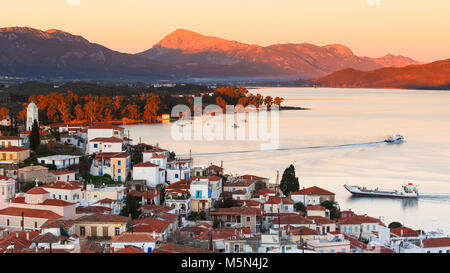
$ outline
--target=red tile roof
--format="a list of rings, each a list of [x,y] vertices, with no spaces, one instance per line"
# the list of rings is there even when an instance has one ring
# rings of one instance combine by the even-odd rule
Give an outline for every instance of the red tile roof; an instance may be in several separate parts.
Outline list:
[[[118,223],[127,223],[131,219],[128,217],[117,215],[107,215],[99,213],[95,213],[95,214],[83,216],[77,219],[76,221],[79,222],[98,222],[102,223],[104,222],[113,223],[111,222]]]
[[[112,143],[123,143],[123,140],[119,138],[113,137],[96,137],[98,138],[91,139],[90,142],[95,142]]]
[[[379,219],[375,218],[365,215],[353,215],[355,216],[351,216],[344,218],[339,219],[338,223],[340,224],[338,225],[359,225],[365,223],[377,223],[381,225],[385,225]]]
[[[326,209],[325,207],[318,205],[310,205],[305,209],[310,210],[314,210],[325,211]]]
[[[57,214],[52,211],[48,210],[31,209],[25,208],[20,208],[11,207],[0,210],[0,215],[18,216],[22,216],[22,212],[24,212],[24,217],[34,218],[55,219],[62,218],[63,216]]]
[[[152,253],[216,253],[213,251],[209,251],[211,250],[198,248],[183,245],[170,243],[164,243],[159,247],[155,249]]]
[[[22,139],[18,136],[0,136],[0,140],[20,140]]]
[[[10,147],[2,148],[1,147],[0,152],[16,152],[25,151],[29,150],[29,149],[21,147],[13,146]]]
[[[112,242],[156,242],[159,238],[160,237],[155,237],[145,234],[133,233],[123,233],[123,234],[116,236],[111,239]]]
[[[72,185],[70,182],[68,183],[61,181],[56,181],[58,182],[53,182],[40,186],[40,188],[56,189],[67,190],[73,190],[82,189],[82,187]]]
[[[128,245],[118,250],[116,250],[112,253],[141,253],[145,253],[142,249],[132,245]]]
[[[44,189],[40,187],[33,187],[33,188],[27,191],[26,194],[48,194],[49,192]]]
[[[446,247],[450,247],[450,238],[448,237],[444,237],[440,238],[431,238],[423,240],[422,241],[423,247],[426,248]],[[418,242],[415,244],[419,246],[421,245],[420,242]]]
[[[210,214],[213,215],[233,215],[237,216],[244,215],[252,215],[261,216],[262,214],[262,210],[257,208],[245,207],[234,207],[230,208],[217,208],[211,211]]]
[[[268,178],[261,177],[253,175],[249,175],[248,174],[244,175],[237,177],[239,179],[248,180],[256,182],[257,181],[268,180]]]
[[[145,162],[143,163],[139,163],[134,165],[133,167],[159,167],[159,165],[151,163],[152,162]]]
[[[286,233],[292,235],[318,235],[320,234],[316,231],[318,230],[314,230],[307,227],[303,227],[297,228],[290,226],[290,228],[288,231],[287,227],[289,226],[286,226],[283,228],[287,230]]]
[[[391,234],[393,234],[400,237],[418,237],[419,235],[419,233],[418,232],[407,227],[397,227],[399,228],[394,228],[390,230]]]
[[[130,156],[131,155],[125,152],[117,152],[119,153],[111,152],[106,152],[104,153],[99,153],[95,155],[95,160],[107,159],[116,158],[126,158]]]
[[[306,219],[313,220],[313,223],[320,225],[329,224],[336,224],[336,222],[325,217],[319,216],[307,216]]]
[[[169,226],[171,223],[171,221],[161,220],[153,218],[146,218],[142,219],[132,221],[133,227],[133,232],[136,233],[151,233],[155,232],[158,233],[162,233],[167,230]]]
[[[290,193],[290,195],[304,195],[302,194],[311,195],[335,195],[335,194],[329,191],[316,186],[311,187],[307,188],[294,192]]]
[[[153,148],[145,151],[142,153],[155,153],[168,152],[168,150],[163,149],[156,147]]]
[[[11,179],[14,180],[13,178],[7,176],[1,175],[0,176],[0,180],[4,180],[7,181]]]
[[[306,218],[300,215],[282,215],[282,216],[275,218],[272,220],[272,224],[278,225],[279,222],[282,225],[287,225],[285,224],[291,225],[298,224],[296,225],[303,224],[308,224],[309,222]]]
[[[232,182],[228,182],[224,183],[223,187],[248,187],[255,183],[253,182],[255,181],[245,180],[239,180],[241,181]]]

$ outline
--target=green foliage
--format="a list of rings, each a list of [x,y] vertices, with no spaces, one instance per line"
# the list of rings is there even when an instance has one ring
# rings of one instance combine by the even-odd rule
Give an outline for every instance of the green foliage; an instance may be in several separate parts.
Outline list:
[[[280,189],[286,197],[289,193],[294,192],[299,190],[299,180],[297,176],[296,178],[295,168],[292,164],[287,168],[286,168],[282,176],[282,178],[280,184]]]
[[[398,228],[398,227],[402,227],[403,225],[399,222],[393,221],[395,222],[391,222],[388,226],[389,229]]]
[[[323,201],[320,205],[324,207],[330,211],[330,219],[336,220],[340,218],[341,216],[340,210],[337,202],[326,200],[327,201]]]
[[[37,149],[40,144],[40,139],[39,126],[36,120],[33,123],[31,132],[29,138],[30,145],[30,149],[34,151]]]
[[[143,155],[141,151],[136,151],[131,154],[131,159],[133,163],[133,165],[137,164],[142,163],[143,159]]]
[[[165,200],[165,197],[166,193],[165,188],[163,184],[160,184],[156,186],[156,188],[160,193],[160,204],[164,204]]]
[[[31,189],[35,187],[36,183],[37,182],[29,182],[25,183],[25,184],[23,188],[23,191],[26,192]],[[41,186],[45,184],[46,183],[40,182],[38,180],[38,186]]]
[[[216,202],[215,205],[216,208],[225,208],[238,207],[239,205],[237,201],[230,196],[226,196],[228,197],[223,198],[223,200]]]
[[[187,218],[190,222],[191,221],[206,220],[206,213],[204,211],[198,212],[200,213],[192,211],[191,211],[188,216]]]
[[[109,174],[105,174],[102,176],[94,176],[90,174],[86,174],[82,176],[84,180],[88,183],[94,184],[95,187],[100,187],[104,185],[106,186],[115,184],[115,182]]]
[[[175,159],[176,157],[176,153],[173,151],[171,151],[169,155],[170,160],[171,159]]]
[[[256,181],[255,184],[255,190],[266,189],[266,183],[262,181]]]
[[[220,219],[214,219],[213,222],[213,228],[215,229],[223,227],[224,225],[223,221]]]
[[[140,208],[139,199],[135,196],[131,195],[127,195],[125,201],[124,200],[125,205],[122,209],[120,213],[120,215],[125,216],[131,216],[132,219],[137,219],[141,213]]]
[[[294,210],[298,212],[301,212],[306,213],[306,206],[301,202],[297,202],[299,203],[295,203],[294,206]]]

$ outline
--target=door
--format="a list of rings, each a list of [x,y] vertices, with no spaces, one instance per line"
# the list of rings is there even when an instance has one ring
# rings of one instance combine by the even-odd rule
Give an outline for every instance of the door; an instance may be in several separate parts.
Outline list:
[[[97,227],[96,226],[92,226],[91,229],[91,236],[95,237],[96,235],[97,237]]]
[[[104,237],[108,237],[109,236],[108,233],[108,227],[103,227],[103,235]]]

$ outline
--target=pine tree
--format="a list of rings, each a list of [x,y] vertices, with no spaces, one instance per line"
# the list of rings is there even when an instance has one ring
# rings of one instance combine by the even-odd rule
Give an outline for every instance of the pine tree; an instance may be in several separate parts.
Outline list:
[[[286,197],[289,193],[294,192],[299,190],[299,185],[298,176],[297,178],[295,172],[295,168],[292,164],[287,168],[286,168],[282,176],[282,178],[280,184],[280,189]]]
[[[40,144],[40,139],[39,128],[38,124],[36,120],[34,120],[29,138],[30,143],[30,147],[32,150],[36,150]]]

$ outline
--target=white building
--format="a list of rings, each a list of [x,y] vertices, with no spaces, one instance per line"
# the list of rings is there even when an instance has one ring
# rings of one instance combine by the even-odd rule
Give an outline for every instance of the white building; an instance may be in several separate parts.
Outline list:
[[[49,170],[48,173],[49,173],[50,181],[56,182],[57,181],[61,181],[66,182],[75,181],[75,171],[61,171]]]
[[[21,137],[15,136],[0,136],[0,143],[2,148],[6,147],[10,147],[14,146],[19,147],[23,147],[23,140]]]
[[[79,203],[85,199],[85,190],[80,186],[72,183],[59,181],[57,182],[51,182],[40,187],[43,188],[50,194],[49,197],[51,199],[55,199],[62,200],[73,203]]]
[[[8,202],[15,197],[15,185],[16,181],[12,178],[5,176],[0,176],[0,203],[4,203]]]
[[[54,156],[40,157],[39,156],[38,161],[42,164],[51,164],[55,165],[58,169],[66,168],[73,165],[78,165],[79,163],[79,158],[82,156],[68,155],[52,155]]]
[[[27,113],[26,128],[27,131],[30,131],[35,120],[39,123],[38,114],[38,109],[35,103],[33,102],[32,102],[28,105],[27,109]]]
[[[164,170],[160,171],[160,167],[157,165],[150,162],[143,162],[145,163],[140,163],[133,166],[133,180],[146,180],[146,185],[149,187],[153,188],[157,186],[159,184],[161,184],[165,182],[164,177]]]
[[[108,138],[113,137],[121,139],[124,139],[124,128],[104,123],[99,123],[93,125],[88,128],[87,129],[87,138],[88,142],[93,139],[98,138]]]
[[[152,235],[144,234],[122,233],[124,234],[122,234],[111,239],[111,247],[113,247],[115,251],[116,250],[124,248],[127,246],[131,245],[140,248],[145,252],[147,253],[151,253],[156,247],[156,243],[159,238],[157,237],[153,237]]]
[[[123,150],[123,140],[119,138],[113,137],[98,137],[93,139],[89,140],[88,147],[89,148],[85,151],[89,154],[97,153],[110,152],[122,152]]]
[[[126,187],[125,186],[113,187],[109,187],[95,188],[92,184],[88,184],[87,186],[86,184],[86,199],[87,201],[92,200],[96,200],[96,201],[104,199],[110,199],[118,201],[119,203],[123,201],[125,198],[125,191]]]

